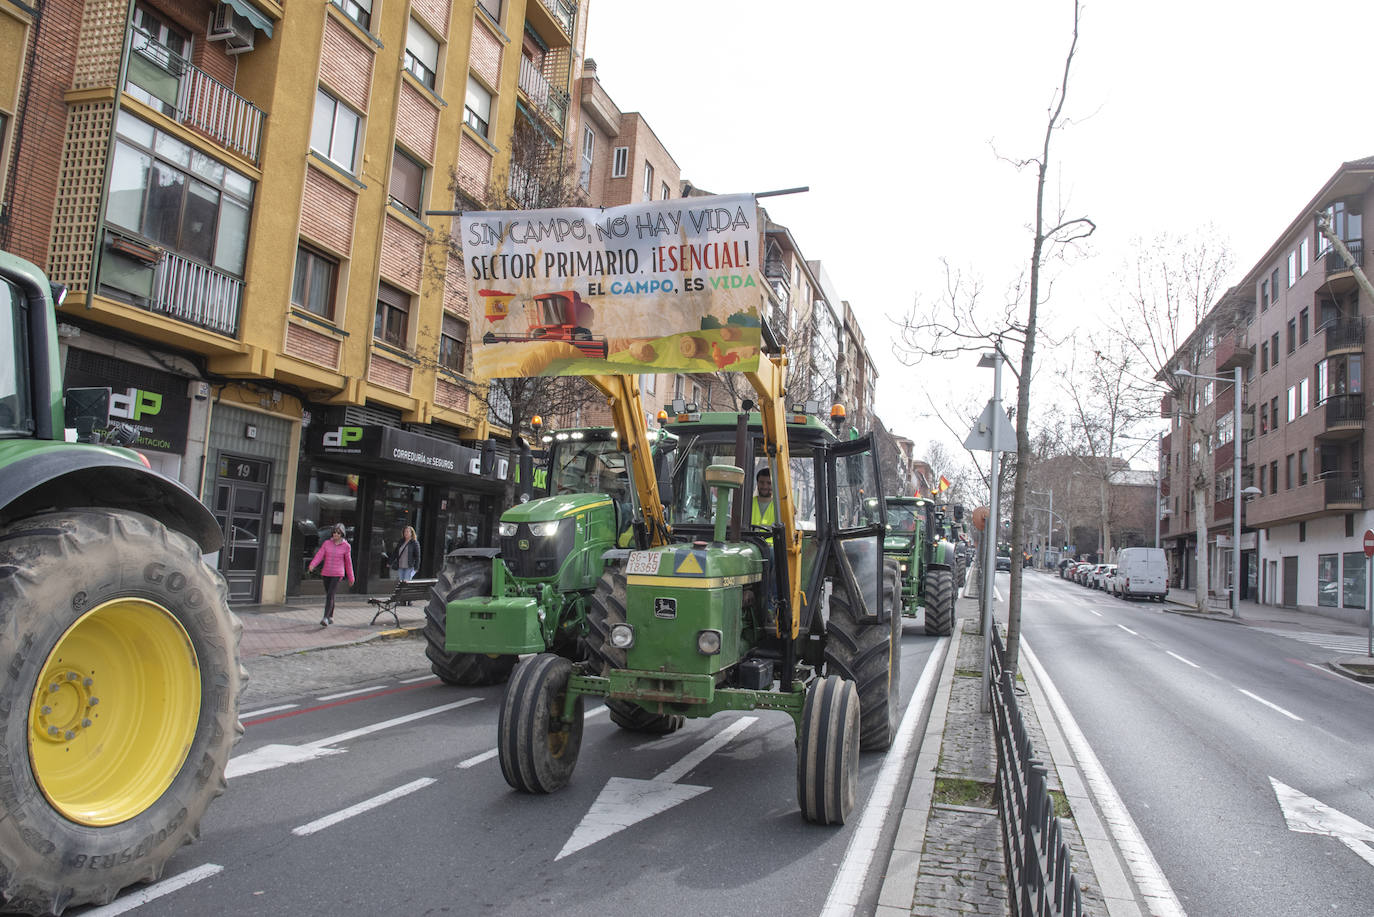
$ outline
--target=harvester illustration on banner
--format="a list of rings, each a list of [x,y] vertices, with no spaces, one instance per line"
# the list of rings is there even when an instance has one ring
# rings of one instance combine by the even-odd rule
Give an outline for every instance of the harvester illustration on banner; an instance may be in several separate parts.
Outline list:
[[[608,354],[607,338],[593,335],[590,327],[595,317],[594,309],[575,291],[566,290],[537,295],[526,305],[527,333],[523,335],[486,333],[483,338],[483,344],[530,342],[535,341],[568,343],[587,357],[605,359]],[[511,295],[483,289],[480,294],[486,298],[488,321],[508,318]]]

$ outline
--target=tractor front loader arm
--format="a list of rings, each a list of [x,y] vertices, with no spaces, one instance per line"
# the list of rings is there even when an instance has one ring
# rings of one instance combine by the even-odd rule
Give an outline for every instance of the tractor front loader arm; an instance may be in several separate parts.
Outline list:
[[[632,468],[632,476],[652,546],[666,545],[671,531],[659,495],[655,471],[648,438],[648,430],[638,386],[638,377],[625,375],[590,375],[585,378],[607,398],[619,441],[628,453]]]

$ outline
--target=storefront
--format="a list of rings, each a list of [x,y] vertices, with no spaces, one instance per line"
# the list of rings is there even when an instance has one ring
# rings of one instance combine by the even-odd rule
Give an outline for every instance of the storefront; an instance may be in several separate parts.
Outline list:
[[[389,565],[406,525],[414,527],[423,555],[417,576],[433,576],[440,567],[445,553],[459,547],[493,544],[494,525],[503,505],[506,478],[512,473],[511,462],[491,448],[478,449],[401,429],[377,424],[319,423],[307,428],[298,470],[292,525],[291,569],[287,585],[288,595],[318,594],[324,591],[318,573],[307,573],[310,561],[334,525],[342,524],[352,548],[357,592],[378,593],[389,591],[397,574]]]

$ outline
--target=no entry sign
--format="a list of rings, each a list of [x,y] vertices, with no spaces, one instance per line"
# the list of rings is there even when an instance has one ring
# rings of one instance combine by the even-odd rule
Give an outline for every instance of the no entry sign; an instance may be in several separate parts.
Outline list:
[[[1374,530],[1367,529],[1363,537],[1363,549],[1366,557],[1374,557]]]

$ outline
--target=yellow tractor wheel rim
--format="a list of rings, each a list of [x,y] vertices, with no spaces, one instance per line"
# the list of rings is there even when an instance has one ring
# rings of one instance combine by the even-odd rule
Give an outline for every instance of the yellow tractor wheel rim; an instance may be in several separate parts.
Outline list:
[[[97,606],[74,622],[56,643],[34,688],[29,720],[29,755],[36,781],[50,804],[70,821],[89,826],[113,825],[137,816],[163,795],[185,762],[200,714],[201,679],[196,653],[184,628],[170,612],[156,602],[139,599],[119,599]]]

